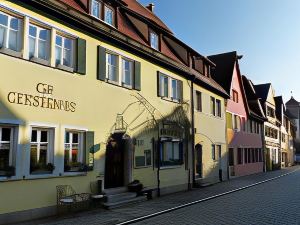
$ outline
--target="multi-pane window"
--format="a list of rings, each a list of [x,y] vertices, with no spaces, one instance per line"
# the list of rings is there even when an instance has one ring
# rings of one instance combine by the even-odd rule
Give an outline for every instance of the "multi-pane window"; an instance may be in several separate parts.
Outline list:
[[[108,24],[114,26],[114,12],[113,8],[112,8],[105,4],[101,1],[97,0],[92,0],[90,7],[91,5],[90,11],[91,15],[97,18],[98,19],[102,20]]]
[[[171,79],[171,98],[177,100],[179,100],[178,91],[178,81],[174,79]]]
[[[210,99],[210,104],[211,114],[215,116],[216,114],[216,108],[215,99],[216,98],[212,97]]]
[[[133,82],[134,70],[134,62],[131,60],[130,60],[123,58],[122,61],[122,81],[124,85],[132,87]]]
[[[183,164],[183,156],[182,151],[180,146],[180,142],[162,142],[161,147],[161,165],[164,166],[180,165]]]
[[[0,49],[4,47],[18,52],[21,50],[21,23],[20,19],[17,18],[7,14],[0,12]]]
[[[233,148],[229,148],[229,166],[234,166],[234,149]]]
[[[48,170],[47,165],[52,162],[51,157],[51,151],[50,146],[52,141],[51,138],[51,130],[49,129],[36,128],[32,128],[31,134],[30,151],[30,169],[31,173],[34,172],[44,171]]]
[[[109,24],[112,25],[113,25],[113,16],[114,14],[112,9],[106,6],[105,5],[104,14],[104,21]]]
[[[241,124],[240,117],[238,115],[234,115],[234,129],[238,130],[239,132],[240,130]]]
[[[196,97],[195,101],[196,101],[195,107],[197,111],[201,112],[202,110],[202,93],[198,91],[196,91],[196,96],[194,97]]]
[[[96,0],[92,0],[91,5],[91,15],[99,19],[101,19],[101,14],[102,6],[100,2]]]
[[[74,44],[74,40],[71,39],[63,36],[57,35],[56,37],[55,54],[56,66],[61,65],[68,67],[73,68],[73,64]]]
[[[135,166],[138,167],[145,167],[150,166],[152,165],[152,161],[151,150],[145,150],[143,156],[136,156],[135,159]]]
[[[159,40],[158,36],[155,32],[151,31],[150,32],[150,46],[155,49],[158,50],[159,50]]]
[[[237,103],[239,102],[238,92],[236,90],[232,90],[232,100]]]
[[[222,113],[221,101],[218,99],[216,99],[216,115],[217,117],[221,117]]]
[[[177,80],[161,73],[160,73],[158,78],[159,80],[159,84],[158,88],[159,92],[159,96],[162,97],[170,98],[172,100],[176,102],[180,101],[182,98],[182,81]]]
[[[107,78],[109,81],[118,82],[119,82],[118,65],[118,56],[114,54],[108,53],[106,54],[107,66]]]
[[[50,31],[44,28],[31,24],[29,26],[29,57],[30,59],[34,57],[37,58],[45,60],[49,60],[50,46]]]
[[[66,131],[65,136],[64,153],[64,157],[65,171],[69,166],[69,169],[80,166],[79,164],[83,162],[83,153],[82,149],[83,135],[81,132],[75,131]]]
[[[12,165],[12,157],[13,139],[13,128],[10,127],[0,126],[0,172],[3,171],[5,171],[8,167]]]
[[[215,160],[216,160],[216,158],[215,145],[213,144],[211,145],[212,149],[212,159]]]
[[[168,76],[161,75],[159,78],[160,80],[160,96],[164,97],[168,97],[169,95],[169,80]]]

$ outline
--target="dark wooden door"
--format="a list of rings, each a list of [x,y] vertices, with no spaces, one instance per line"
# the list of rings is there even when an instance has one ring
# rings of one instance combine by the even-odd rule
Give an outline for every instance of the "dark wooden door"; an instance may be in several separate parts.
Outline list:
[[[111,140],[108,142],[106,150],[105,165],[105,188],[113,188],[120,187],[124,186],[124,144],[125,144],[121,134],[117,134],[112,136]]]
[[[196,175],[201,178],[202,176],[202,145],[198,144],[197,144],[195,148],[196,154]]]

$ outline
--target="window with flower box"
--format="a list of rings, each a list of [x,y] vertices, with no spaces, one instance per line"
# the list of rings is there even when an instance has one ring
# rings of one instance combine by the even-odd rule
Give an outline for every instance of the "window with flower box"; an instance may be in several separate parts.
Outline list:
[[[0,125],[0,176],[13,176],[15,173],[15,169],[13,165],[14,163],[14,156],[13,158],[14,152],[13,153],[14,145],[14,127],[4,125]]]
[[[52,173],[55,168],[53,162],[54,154],[54,150],[53,146],[54,142],[54,130],[49,128],[39,128],[33,127],[31,132],[30,153],[30,172],[31,174],[35,174]]]
[[[79,131],[75,131],[69,130],[71,131],[66,131],[65,135],[64,154],[64,169],[66,172],[69,171],[77,171],[81,170],[84,163],[83,142],[83,135],[84,133]]]

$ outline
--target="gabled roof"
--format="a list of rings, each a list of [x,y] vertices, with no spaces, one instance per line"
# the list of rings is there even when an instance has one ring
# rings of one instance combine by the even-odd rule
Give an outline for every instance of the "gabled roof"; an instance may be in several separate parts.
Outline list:
[[[276,118],[281,121],[282,119],[282,114],[285,110],[284,109],[284,105],[282,96],[276,96],[275,98],[274,96],[275,106],[275,110]],[[282,110],[283,108],[283,112]]]
[[[265,83],[267,84],[262,84],[254,85],[254,86],[256,93],[258,96],[263,102],[267,102],[266,101],[268,97],[268,94],[271,87],[271,83]]]
[[[290,100],[286,102],[286,105],[289,106],[300,106],[300,103],[296,100],[293,98],[293,95]]]
[[[235,51],[231,52],[214,55],[208,56],[208,59],[215,63],[216,64],[216,68],[212,70],[211,75],[214,80],[220,85],[223,87],[226,92],[230,95],[230,91],[232,80],[234,68],[237,58],[237,53],[238,52]]]
[[[258,97],[256,94],[252,81],[247,78],[247,77],[243,75],[242,78],[244,88],[246,96],[247,102],[249,109],[249,115],[253,117],[262,121],[263,121],[267,120],[260,102]]]

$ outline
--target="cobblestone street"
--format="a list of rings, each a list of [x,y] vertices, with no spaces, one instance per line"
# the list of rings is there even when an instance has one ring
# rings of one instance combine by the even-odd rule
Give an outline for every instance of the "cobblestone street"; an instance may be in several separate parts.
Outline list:
[[[136,224],[299,224],[300,220],[299,208],[300,202],[299,189],[300,191],[300,170],[287,176],[233,193],[213,199],[152,218],[142,221]],[[26,225],[37,224],[48,224],[46,225],[63,224],[115,224],[170,208],[178,206],[182,204],[198,200],[229,191],[268,179],[299,169],[299,167],[293,167],[277,171],[258,174],[235,179],[208,187],[195,189],[188,192],[183,192],[166,196],[142,203],[107,211],[101,209],[72,215],[64,217],[41,220],[26,223]]]

